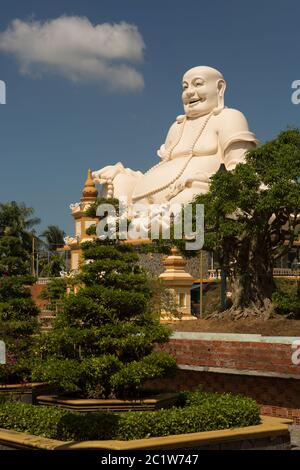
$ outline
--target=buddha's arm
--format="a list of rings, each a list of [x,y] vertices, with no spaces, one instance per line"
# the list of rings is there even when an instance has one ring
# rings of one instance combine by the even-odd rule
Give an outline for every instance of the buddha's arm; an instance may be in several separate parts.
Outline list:
[[[225,166],[228,171],[233,170],[237,164],[241,163],[245,163],[245,156],[248,151],[253,150],[256,146],[254,142],[248,141],[237,141],[228,146],[224,154],[224,158]]]
[[[223,161],[227,170],[233,170],[238,163],[245,163],[245,155],[248,151],[253,149],[257,146],[258,142],[254,134],[250,132],[246,118],[242,113],[234,109],[225,108],[218,117],[218,130],[219,142],[221,146]]]
[[[108,179],[109,180],[114,181],[115,177],[120,174],[123,174],[134,178],[138,178],[142,176],[142,174],[140,171],[136,171],[132,170],[129,168],[125,168],[121,162],[118,163],[114,165],[111,165],[107,166],[99,170],[92,173],[94,179],[96,183],[102,184],[106,184]]]
[[[166,137],[164,144],[163,143],[157,152],[157,154],[162,160],[166,160],[168,159],[170,155],[170,151],[173,147],[175,143],[177,143],[180,133],[182,122],[183,124],[184,116],[178,116],[175,121],[171,126]]]
[[[93,178],[95,182],[102,185],[103,187],[101,195],[104,197],[112,196],[117,198],[126,197],[130,202],[135,187],[138,181],[143,175],[140,171],[134,171],[129,168],[125,168],[121,162],[114,165],[107,166],[97,171],[93,172]],[[109,186],[111,189],[109,190]]]

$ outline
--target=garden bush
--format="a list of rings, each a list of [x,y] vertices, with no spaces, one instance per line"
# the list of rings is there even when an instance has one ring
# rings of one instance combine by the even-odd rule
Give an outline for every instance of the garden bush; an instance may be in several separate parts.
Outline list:
[[[255,425],[260,423],[259,408],[254,400],[239,395],[196,392],[188,392],[179,396],[179,406],[173,408],[154,411],[115,413],[95,413],[81,414],[55,407],[38,406],[21,403],[4,402],[0,404],[0,427],[13,430],[55,439],[66,440],[97,440],[114,439],[127,440],[215,430]]]
[[[36,381],[44,381],[54,385],[60,392],[77,393],[82,397],[95,398],[127,398],[140,396],[143,384],[147,379],[169,376],[175,373],[177,367],[175,358],[165,353],[159,353],[154,350],[156,344],[168,341],[170,329],[160,324],[151,302],[154,291],[147,275],[138,264],[138,257],[132,247],[116,242],[97,241],[82,243],[83,255],[86,262],[82,267],[81,273],[77,279],[78,292],[67,296],[63,299],[52,330],[36,339],[35,354],[32,377]]]
[[[36,279],[28,275],[29,255],[23,247],[20,239],[16,236],[0,234],[0,339],[5,342],[6,350],[6,364],[0,365],[0,384],[12,384],[30,380],[30,363],[31,349],[33,342],[33,335],[38,332],[38,316],[39,310],[32,299],[31,294],[30,287]]]
[[[276,313],[287,315],[294,318],[300,318],[300,292],[298,288],[298,290],[294,289],[294,291],[290,290],[290,292],[284,292],[279,290],[275,292],[272,297],[273,303],[274,301]]]

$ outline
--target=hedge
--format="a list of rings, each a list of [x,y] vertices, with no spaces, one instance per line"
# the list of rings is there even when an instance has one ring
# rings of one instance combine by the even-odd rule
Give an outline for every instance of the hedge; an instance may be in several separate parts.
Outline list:
[[[80,414],[52,406],[39,406],[18,402],[6,402],[0,403],[0,427],[8,429],[60,440],[100,440],[113,439],[128,440],[214,430],[255,425],[260,423],[259,410],[255,400],[238,395],[197,392],[180,394],[177,407],[153,411],[117,413],[96,413]]]

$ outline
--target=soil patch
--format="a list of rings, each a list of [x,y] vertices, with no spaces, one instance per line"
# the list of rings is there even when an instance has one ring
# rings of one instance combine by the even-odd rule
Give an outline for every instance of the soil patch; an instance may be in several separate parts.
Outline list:
[[[273,318],[268,320],[249,319],[235,321],[211,319],[198,319],[194,321],[179,321],[170,325],[174,331],[199,332],[231,333],[258,334],[265,336],[300,336],[300,320],[295,320],[283,318]]]

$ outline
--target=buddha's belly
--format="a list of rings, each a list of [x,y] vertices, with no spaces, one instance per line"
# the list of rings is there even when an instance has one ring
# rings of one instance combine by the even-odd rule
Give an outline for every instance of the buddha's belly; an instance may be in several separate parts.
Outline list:
[[[152,203],[161,203],[166,202],[170,187],[175,182],[180,179],[192,179],[196,177],[198,181],[200,179],[206,182],[208,178],[218,171],[221,162],[218,155],[211,155],[209,156],[194,156],[189,161],[188,157],[181,157],[164,162],[145,173],[136,186],[133,195],[133,200],[143,202],[150,198]]]

